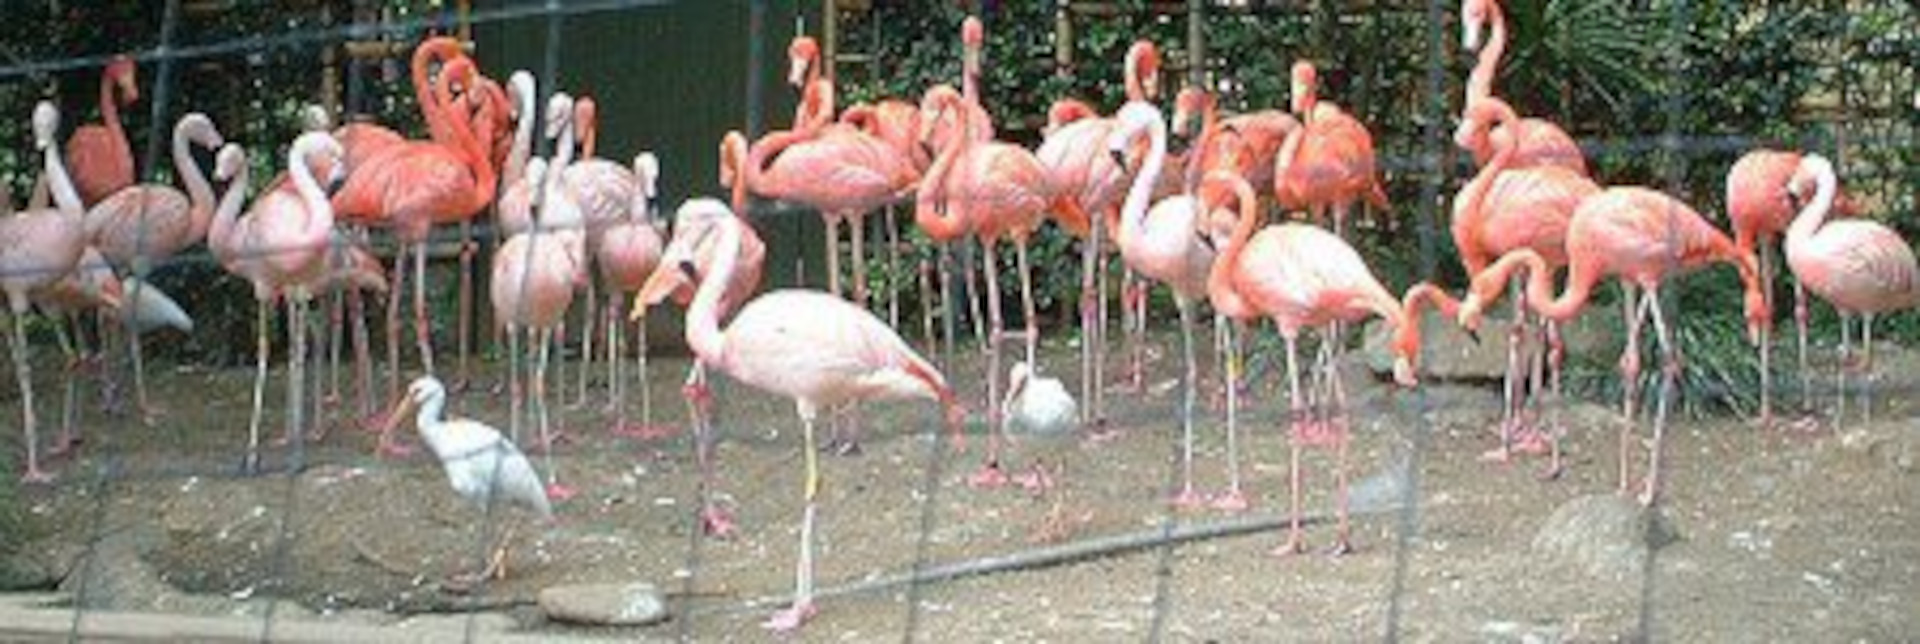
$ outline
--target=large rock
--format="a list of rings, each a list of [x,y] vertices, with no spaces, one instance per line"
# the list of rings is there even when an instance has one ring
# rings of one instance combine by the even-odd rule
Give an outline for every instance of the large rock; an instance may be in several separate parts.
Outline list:
[[[668,616],[663,595],[653,584],[642,582],[626,583],[586,584],[549,587],[541,591],[538,597],[538,605],[547,618],[553,621],[589,625],[618,626],[644,626],[664,621]]]
[[[1533,549],[1537,552],[1581,569],[1598,578],[1621,581],[1641,575],[1648,552],[1679,540],[1679,534],[1662,514],[1650,511],[1635,501],[1616,494],[1598,494],[1574,498],[1554,511],[1534,537]]]

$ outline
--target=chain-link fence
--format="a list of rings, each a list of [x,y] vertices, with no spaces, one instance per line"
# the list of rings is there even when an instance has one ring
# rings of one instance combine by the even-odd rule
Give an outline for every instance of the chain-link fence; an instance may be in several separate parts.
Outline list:
[[[678,2],[291,2],[260,6],[173,0],[142,7],[53,1],[10,5],[0,55],[0,104],[15,115],[57,105],[57,136],[33,120],[0,122],[8,206],[0,264],[17,385],[4,390],[16,487],[0,498],[0,571],[10,586],[0,633],[32,639],[330,640],[767,639],[762,620],[810,591],[803,637],[854,641],[1897,640],[1916,631],[1913,467],[1911,315],[1868,316],[1869,354],[1836,352],[1849,327],[1814,297],[1811,346],[1794,346],[1793,259],[1773,249],[1771,363],[1753,353],[1736,269],[1684,270],[1714,245],[1687,218],[1727,231],[1726,174],[1741,154],[1770,145],[1833,158],[1853,214],[1913,232],[1920,19],[1909,6],[1875,3],[1510,2],[1490,37],[1509,49],[1494,92],[1573,135],[1600,186],[1642,184],[1677,200],[1641,210],[1651,229],[1605,228],[1586,240],[1624,267],[1623,238],[1694,247],[1645,261],[1666,286],[1640,300],[1604,286],[1550,337],[1511,320],[1498,284],[1467,303],[1491,311],[1476,335],[1416,305],[1415,283],[1467,291],[1453,223],[1480,165],[1453,145],[1469,67],[1458,6],[1439,2]],[[755,198],[739,220],[665,219],[687,200],[759,180],[774,170],[759,135],[790,127],[787,42],[811,32],[846,104],[897,97],[917,108],[932,83],[962,86],[962,9],[986,21],[980,97],[1003,139],[1038,149],[1052,100],[1080,96],[1108,116],[1124,103],[1123,53],[1138,38],[1161,48],[1160,119],[1181,87],[1209,87],[1224,112],[1286,109],[1294,60],[1318,63],[1321,95],[1369,127],[1387,202],[1288,262],[1249,257],[1262,239],[1165,228],[1150,170],[1186,155],[1192,137],[1117,136],[1083,152],[1115,163],[1141,197],[1119,205],[1096,296],[1082,289],[1080,238],[1048,223],[1020,244],[934,241],[922,223],[999,203],[955,187],[936,200],[903,193],[843,233],[874,247],[865,263],[820,249],[828,228],[808,205]],[[549,213],[598,207],[537,178],[573,157],[574,134],[534,127],[579,106],[550,101],[557,90],[597,100],[602,163],[652,177],[639,152],[654,153],[660,189],[621,205],[669,243],[648,287],[685,286],[701,316],[669,303],[644,311],[593,239]],[[396,223],[414,179],[387,180],[369,226],[297,226],[268,208],[353,211],[349,195],[388,160],[347,167],[333,186],[300,137],[309,104],[418,139],[423,176],[463,176],[461,211],[415,231]],[[1254,268],[1235,287],[1259,310],[1232,324],[1206,293],[1172,296],[1154,252],[1227,256]],[[180,187],[179,198],[131,199],[119,222],[89,190],[114,171],[80,139],[107,136],[145,183]],[[713,315],[720,293],[749,232],[766,243],[763,294],[733,319]],[[1915,276],[1869,236],[1828,246],[1853,255],[1889,299]],[[965,144],[941,137],[946,111],[920,110],[926,176],[950,179]],[[934,398],[944,383],[968,413],[954,437],[928,402],[825,404],[904,389]],[[825,285],[835,266],[873,315],[779,289]],[[415,47],[432,35],[456,44],[429,69],[437,94],[407,78]],[[1381,294],[1332,292],[1348,243]],[[1080,399],[1066,430],[1043,423],[1053,386]],[[556,315],[532,295],[549,278],[570,290]],[[1375,322],[1290,317],[1348,305]],[[86,261],[50,249],[79,235],[100,251]],[[115,81],[116,52],[128,52],[138,99]],[[1253,185],[1270,225],[1282,221],[1272,185]],[[1396,358],[1418,358],[1418,386],[1395,384]],[[161,256],[177,207],[190,242]],[[1790,204],[1811,211],[1826,202],[1811,180]],[[441,407],[499,430],[432,421]],[[858,183],[848,160],[813,181]],[[1255,294],[1260,268],[1279,273],[1277,295]],[[210,145],[186,116],[198,111],[221,132]],[[1772,423],[1756,426],[1763,383],[1771,383]],[[531,96],[506,79],[519,68],[536,72]],[[732,129],[756,143],[729,151],[714,143]],[[1033,196],[1055,210],[1062,193],[1042,185]],[[445,388],[408,383],[433,372]]]

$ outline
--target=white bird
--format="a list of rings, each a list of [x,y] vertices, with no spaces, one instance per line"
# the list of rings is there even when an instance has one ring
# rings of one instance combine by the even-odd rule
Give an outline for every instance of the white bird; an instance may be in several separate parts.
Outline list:
[[[440,461],[454,490],[464,498],[484,508],[496,500],[530,509],[544,521],[550,521],[553,516],[545,485],[527,457],[495,428],[469,419],[446,419],[442,418],[447,392],[440,381],[429,375],[414,381],[389,418],[387,432],[409,412],[418,409],[416,427],[423,441]],[[505,577],[506,545],[512,537],[510,528],[477,578]]]
[[[1024,488],[1044,494],[1055,485],[1057,477],[1064,475],[1067,454],[1076,447],[1077,403],[1059,379],[1036,375],[1028,362],[1020,361],[1010,369],[1008,392],[1001,405],[1005,433],[1012,438],[1014,449],[1031,460],[1031,471],[1015,478]],[[1066,537],[1062,517],[1064,499],[1063,494],[1055,496],[1051,509],[1035,537],[1036,541],[1053,541]]]
[[[130,276],[122,280],[121,292],[128,298],[119,308],[121,320],[132,324],[136,332],[143,333],[170,327],[183,333],[191,333],[194,328],[194,321],[175,300],[157,287],[142,282],[139,278]]]

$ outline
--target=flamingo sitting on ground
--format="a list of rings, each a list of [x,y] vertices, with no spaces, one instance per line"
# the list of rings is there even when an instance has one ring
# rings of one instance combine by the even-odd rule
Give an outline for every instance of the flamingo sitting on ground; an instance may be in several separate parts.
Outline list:
[[[1288,136],[1276,158],[1274,177],[1276,194],[1283,207],[1308,209],[1314,221],[1325,221],[1328,208],[1332,210],[1332,227],[1336,235],[1342,235],[1349,211],[1355,202],[1364,199],[1376,208],[1384,210],[1390,205],[1376,173],[1372,137],[1363,124],[1331,102],[1320,102],[1317,97],[1317,72],[1310,62],[1298,61],[1291,70],[1292,111],[1303,125]]]
[[[447,389],[432,376],[422,376],[408,387],[407,394],[387,416],[387,433],[409,413],[417,409],[416,429],[441,464],[454,491],[468,501],[490,512],[495,499],[531,511],[543,522],[551,522],[553,518],[551,503],[532,464],[516,445],[493,427],[468,419],[443,419]],[[507,571],[506,558],[513,531],[511,525],[491,550],[486,566],[480,572],[456,578],[463,583],[484,581],[490,578],[505,578]]]
[[[1744,303],[1750,338],[1757,342],[1770,317],[1752,252],[1741,251],[1727,235],[1715,228],[1691,208],[1673,197],[1642,187],[1612,187],[1582,201],[1571,218],[1566,236],[1569,272],[1565,290],[1555,296],[1552,267],[1537,251],[1523,248],[1509,252],[1473,278],[1472,285],[1457,314],[1461,326],[1476,329],[1486,304],[1504,290],[1515,270],[1527,269],[1527,305],[1540,315],[1563,322],[1572,319],[1584,307],[1594,287],[1602,278],[1615,275],[1623,286],[1623,309],[1627,322],[1627,345],[1620,364],[1625,394],[1623,405],[1627,420],[1620,433],[1620,488],[1623,493],[1631,488],[1629,463],[1638,395],[1641,323],[1650,314],[1663,360],[1662,383],[1654,422],[1650,467],[1641,501],[1650,505],[1657,497],[1669,396],[1681,366],[1658,299],[1659,290],[1670,271],[1688,271],[1716,261],[1735,265],[1746,288]],[[1634,287],[1646,291],[1637,300]]]
[[[984,469],[970,481],[977,485],[995,486],[1007,482],[998,462],[1000,436],[997,405],[1000,397],[1000,349],[1006,329],[1002,316],[994,248],[1002,238],[1013,241],[1021,280],[1026,364],[1037,365],[1037,324],[1027,243],[1048,212],[1069,213],[1078,210],[1068,195],[1054,188],[1046,169],[1032,153],[1020,146],[994,141],[982,142],[973,137],[963,98],[944,85],[935,87],[922,101],[923,138],[933,139],[935,131],[949,117],[962,121],[941,147],[917,194],[915,220],[936,239],[952,239],[970,230],[983,245],[990,327],[988,404],[990,432],[989,449]]]
[[[1850,353],[1846,318],[1857,314],[1863,318],[1864,368],[1872,372],[1872,326],[1875,315],[1909,309],[1920,304],[1920,269],[1911,246],[1896,232],[1882,223],[1861,219],[1828,221],[1838,191],[1836,174],[1832,162],[1819,154],[1804,155],[1787,186],[1796,197],[1810,198],[1785,232],[1786,259],[1797,280],[1816,296],[1832,304],[1841,315],[1842,341],[1842,374]],[[1843,378],[1839,396],[1842,406],[1835,420],[1836,427],[1843,420],[1845,395]]]
[[[1744,154],[1730,169],[1726,182],[1727,213],[1730,220],[1736,246],[1755,253],[1759,263],[1760,280],[1765,285],[1771,310],[1772,285],[1775,271],[1770,247],[1776,237],[1781,236],[1795,219],[1797,208],[1789,187],[1790,180],[1801,166],[1803,155],[1799,152],[1759,149]],[[1807,360],[1807,326],[1810,312],[1807,303],[1805,286],[1795,280],[1793,313],[1796,324],[1799,368],[1802,390],[1806,391],[1806,379],[1810,373]],[[1760,422],[1764,425],[1771,422],[1771,338],[1763,338],[1760,347],[1762,386]],[[1853,205],[1845,194],[1838,194],[1833,209],[1835,214],[1846,216],[1854,214]]]
[[[1478,102],[1493,96],[1492,87],[1508,41],[1507,22],[1498,0],[1463,0],[1461,21],[1463,50],[1481,50],[1466,84],[1465,112],[1461,129],[1466,135],[1455,140],[1472,155],[1476,164],[1486,165],[1500,145],[1513,144],[1517,150],[1511,167],[1522,169],[1556,164],[1584,177],[1589,175],[1582,151],[1573,138],[1553,122],[1537,118],[1516,119],[1500,125],[1474,115],[1471,110]],[[1485,48],[1480,49],[1481,29],[1490,26],[1491,34]]]
[[[946,409],[947,420],[956,432],[965,416],[944,377],[871,313],[835,296],[815,291],[792,289],[765,294],[747,303],[724,330],[719,326],[718,305],[735,268],[743,224],[731,216],[722,202],[705,198],[688,201],[679,210],[707,210],[718,253],[706,275],[697,275],[696,257],[671,250],[638,296],[640,306],[659,301],[691,282],[700,284],[686,314],[686,339],[700,361],[758,389],[793,398],[804,427],[802,453],[807,471],[794,603],[765,624],[781,632],[795,629],[813,614],[813,538],[819,477],[813,426],[821,410],[864,399],[915,398],[938,400]]]
[[[25,438],[26,466],[21,478],[23,483],[47,483],[54,479],[38,465],[37,423],[24,316],[29,312],[31,291],[58,282],[77,266],[87,245],[83,221],[83,207],[63,164],[54,140],[59,124],[59,113],[52,103],[43,101],[36,105],[32,120],[35,144],[43,156],[43,172],[57,208],[51,209],[31,209],[0,219],[0,289],[6,295],[11,324],[11,350],[16,378],[19,386]]]
[[[78,126],[67,142],[66,153],[72,172],[74,186],[84,205],[90,206],[135,183],[135,170],[131,147],[119,118],[119,109],[138,101],[137,66],[129,56],[119,55],[110,60],[101,74],[98,106],[103,123]]]
[[[1502,140],[1480,171],[1463,187],[1455,200],[1451,228],[1454,241],[1469,277],[1483,272],[1492,260],[1519,248],[1529,248],[1540,254],[1552,272],[1567,264],[1566,231],[1575,210],[1583,200],[1600,192],[1600,187],[1583,175],[1560,165],[1513,168],[1519,153],[1515,144]],[[1514,317],[1508,339],[1508,358],[1499,447],[1487,456],[1505,463],[1517,442],[1526,451],[1540,446],[1541,433],[1523,417],[1524,368],[1520,355],[1527,327],[1524,302],[1516,296]],[[1472,105],[1455,135],[1458,143],[1480,122],[1506,126],[1518,121],[1517,115],[1503,100],[1488,97]],[[1547,361],[1557,393],[1560,348],[1556,321],[1547,321],[1550,357]],[[1546,473],[1555,475],[1559,470],[1558,449],[1547,448],[1555,456]]]
[[[173,129],[171,152],[176,171],[187,191],[163,184],[132,184],[94,203],[84,218],[90,241],[112,265],[129,274],[139,274],[157,267],[179,252],[204,240],[213,215],[213,195],[203,172],[194,159],[190,144],[216,151],[224,141],[207,116],[195,112],[182,118]],[[146,394],[140,334],[131,332],[127,337],[135,370],[136,403],[147,423],[151,424],[154,411]]]
[[[656,431],[652,426],[651,399],[649,390],[647,328],[643,325],[637,327],[638,348],[636,362],[640,372],[641,424],[637,427],[627,427],[626,392],[628,383],[621,367],[626,324],[620,315],[620,310],[627,299],[637,292],[658,265],[663,246],[660,222],[655,219],[651,203],[657,194],[658,160],[651,152],[642,152],[634,157],[632,169],[636,184],[626,218],[610,225],[604,230],[599,244],[593,251],[600,278],[608,290],[607,301],[604,308],[609,385],[615,416],[613,427],[614,433],[639,434]]]

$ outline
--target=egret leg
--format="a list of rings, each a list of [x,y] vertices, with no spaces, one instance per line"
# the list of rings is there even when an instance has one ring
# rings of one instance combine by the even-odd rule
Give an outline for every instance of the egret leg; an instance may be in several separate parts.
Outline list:
[[[1657,291],[1650,289],[1647,295],[1657,342],[1663,357],[1661,389],[1654,421],[1653,433],[1646,487],[1639,500],[1650,507],[1658,498],[1662,469],[1663,445],[1671,397],[1681,370],[1679,355],[1659,304]]]
[[[1292,555],[1304,552],[1305,544],[1302,522],[1302,492],[1301,451],[1306,413],[1299,377],[1297,342],[1297,334],[1282,328],[1282,336],[1286,346],[1290,399],[1288,418],[1290,455],[1290,481],[1291,509],[1288,540],[1270,553],[1276,555]]]
[[[804,624],[816,611],[813,599],[814,586],[813,573],[814,552],[813,539],[816,522],[819,478],[814,428],[816,410],[807,402],[799,402],[800,414],[803,426],[804,447],[802,451],[806,469],[803,490],[804,507],[801,528],[794,600],[790,607],[774,614],[763,626],[777,632],[789,632]]]
[[[16,376],[20,390],[27,465],[20,482],[30,484],[52,482],[55,477],[40,469],[38,461],[37,422],[29,362],[22,305],[14,308],[10,316],[12,331],[11,352]]]
[[[1196,355],[1193,344],[1192,301],[1176,293],[1175,300],[1181,329],[1184,365],[1181,413],[1182,447],[1182,487],[1173,500],[1174,505],[1181,507],[1193,507],[1205,503],[1205,498],[1193,490],[1193,422],[1194,410],[1197,400],[1197,370]]]
[[[1002,438],[1001,423],[1002,411],[999,407],[1001,370],[1000,366],[1003,322],[993,241],[985,241],[982,245],[988,310],[992,329],[989,335],[988,390],[984,406],[987,410],[988,452],[982,469],[971,478],[969,483],[976,487],[997,487],[1007,483],[1007,478],[1001,467],[1000,452]]]
[[[1237,432],[1238,387],[1241,369],[1238,347],[1231,323],[1223,316],[1216,314],[1215,323],[1225,356],[1222,368],[1226,400],[1226,423],[1228,478],[1228,490],[1213,501],[1213,506],[1217,509],[1235,513],[1244,512],[1250,505],[1242,490]]]
[[[431,338],[430,321],[428,317],[425,292],[425,277],[427,253],[426,241],[417,242],[414,252],[415,281],[413,285],[413,293],[415,340],[425,373],[429,375],[436,375]]]
[[[252,397],[252,408],[249,425],[249,438],[247,452],[243,464],[245,472],[252,473],[258,470],[260,437],[260,425],[262,421],[264,396],[270,349],[268,335],[269,317],[272,307],[269,299],[256,299],[256,374]]]

